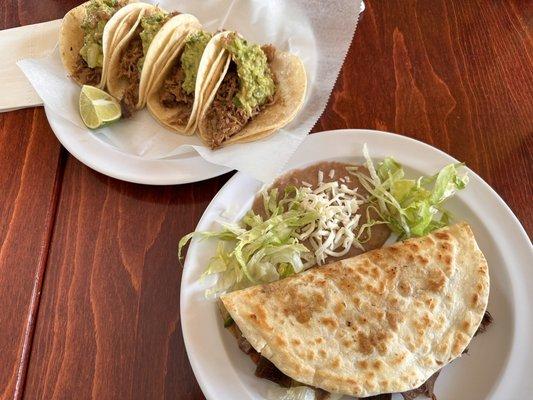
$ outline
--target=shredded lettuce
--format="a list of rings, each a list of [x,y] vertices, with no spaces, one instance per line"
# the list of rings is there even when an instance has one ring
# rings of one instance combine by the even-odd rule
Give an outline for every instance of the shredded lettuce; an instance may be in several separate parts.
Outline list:
[[[189,233],[180,240],[178,254],[181,260],[182,250],[193,237],[218,240],[218,245],[214,256],[210,260],[201,279],[213,275],[217,276],[216,284],[205,292],[208,297],[257,284],[273,282],[304,270],[317,264],[316,252],[309,249],[302,243],[318,225],[318,221],[329,215],[319,201],[309,201],[309,188],[299,188],[289,185],[281,195],[276,188],[262,192],[265,217],[250,211],[237,223],[221,223],[222,229],[218,231]],[[348,168],[349,172],[356,177],[369,194],[364,200],[367,204],[364,222],[353,221],[352,245],[361,248],[363,243],[370,239],[372,226],[385,223],[401,240],[413,236],[422,236],[449,224],[452,215],[443,207],[443,202],[467,185],[468,177],[459,175],[457,169],[464,164],[449,164],[433,176],[408,179],[401,164],[389,157],[376,165],[371,161],[366,145],[363,149],[367,172],[354,167]]]
[[[449,164],[432,176],[415,179],[406,179],[402,165],[390,157],[386,158],[376,166],[372,162],[365,144],[363,152],[366,161],[365,165],[370,173],[366,174],[356,168],[350,168],[350,173],[356,176],[365,189],[370,193],[368,200],[371,208],[379,215],[380,220],[386,222],[390,229],[402,239],[414,236],[423,236],[437,229],[448,225],[451,215],[443,206],[444,201],[466,187],[469,178],[465,175],[460,176],[457,169],[465,164]]]
[[[303,261],[303,255],[309,252],[307,248],[297,240],[296,234],[299,228],[306,225],[318,217],[313,211],[286,209],[282,207],[272,207],[273,212],[270,217],[264,220],[261,216],[251,211],[246,214],[239,224],[222,223],[222,230],[218,232],[194,232],[185,236],[180,240],[178,254],[180,258],[183,248],[194,236],[203,239],[219,239],[216,253],[210,260],[202,278],[215,274],[219,277],[214,287],[207,291],[205,295],[210,296],[260,283],[272,282],[301,271],[306,267]]]

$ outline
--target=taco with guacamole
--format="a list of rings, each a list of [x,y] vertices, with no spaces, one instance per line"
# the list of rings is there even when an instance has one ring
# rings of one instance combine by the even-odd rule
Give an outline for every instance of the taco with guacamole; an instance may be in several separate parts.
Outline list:
[[[210,58],[217,60],[211,67],[211,76],[202,83],[204,92],[202,102],[198,112],[198,132],[201,139],[213,149],[229,144],[257,140],[268,136],[287,124],[295,117],[303,103],[306,91],[307,81],[305,69],[301,60],[295,55],[277,50],[271,45],[261,46],[249,43],[236,32],[225,31],[214,36],[205,49],[205,54],[216,54]]]
[[[165,44],[175,32],[178,26],[200,25],[198,21],[194,16],[186,14],[169,13],[157,7],[145,3],[143,8],[134,21],[129,20],[130,25],[124,28],[127,32],[111,51],[106,82],[109,93],[120,101],[124,115],[129,116],[136,110],[145,106],[145,94],[152,77],[152,70],[159,62],[165,58]]]
[[[69,75],[79,84],[88,84],[102,88],[105,83],[106,68],[113,39],[121,21],[130,14],[132,8],[139,7],[134,3],[128,6],[129,0],[90,0],[71,10],[64,17],[61,25],[59,43],[61,60]]]
[[[115,40],[114,47],[110,55],[106,83],[108,92],[120,101],[123,115],[127,117],[132,115],[133,111],[143,107],[144,103],[143,92],[149,80],[152,68],[157,62],[160,55],[160,50],[166,38],[166,30],[161,32],[164,25],[178,13],[169,13],[153,5],[143,3],[141,10],[133,10],[128,20],[124,20],[118,30],[125,32],[119,40]]]
[[[161,69],[153,71],[156,78],[148,96],[147,107],[156,120],[166,127],[178,133],[189,135],[194,135],[196,128],[196,114],[202,99],[203,90],[202,83],[209,74],[214,61],[212,57],[218,55],[214,52],[207,54],[203,52],[213,35],[200,29],[193,29],[184,37],[169,44],[173,49]]]

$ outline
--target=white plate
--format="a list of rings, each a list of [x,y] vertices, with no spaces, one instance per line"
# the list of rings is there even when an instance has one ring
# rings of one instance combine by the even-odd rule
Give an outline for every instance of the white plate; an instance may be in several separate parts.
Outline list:
[[[469,171],[470,181],[468,187],[449,202],[448,207],[458,218],[468,221],[472,227],[478,242],[488,261],[491,277],[491,290],[488,307],[495,320],[487,332],[472,341],[469,353],[445,368],[437,381],[436,392],[440,399],[482,399],[507,400],[532,398],[533,384],[529,372],[533,363],[533,293],[533,254],[531,242],[517,219],[500,197],[475,172]],[[214,301],[204,299],[205,284],[197,281],[214,249],[214,242],[194,240],[189,248],[182,278],[181,291],[181,320],[184,339],[190,362],[201,388],[208,399],[262,399],[272,383],[254,376],[254,364],[238,347],[235,340],[223,326]],[[368,130],[343,130],[326,132],[309,136],[293,157],[286,169],[291,169],[324,160],[334,160],[362,162],[362,145],[368,143],[372,158],[378,160],[391,155],[404,165],[408,173],[427,175],[456,160],[443,152],[423,143],[403,136]],[[249,209],[256,193],[262,187],[259,182],[238,173],[222,188],[206,210],[196,230],[211,230],[217,227],[215,221],[223,211],[229,208],[237,212],[236,219]]]
[[[181,184],[200,181],[224,174],[232,169],[222,166],[213,164],[206,161],[193,151],[172,158],[158,159],[144,159],[138,156],[120,151],[119,149],[106,141],[104,135],[97,136],[67,121],[45,106],[45,112],[51,127],[61,144],[77,159],[89,167],[108,176],[129,182],[156,185]]]

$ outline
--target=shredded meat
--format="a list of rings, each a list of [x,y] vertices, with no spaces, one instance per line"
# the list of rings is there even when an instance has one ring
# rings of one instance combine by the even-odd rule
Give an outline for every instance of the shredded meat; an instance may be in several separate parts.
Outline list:
[[[242,351],[246,354],[250,354],[255,351],[249,342],[249,341],[244,338],[241,334],[239,338],[238,339],[238,345],[241,350]]]
[[[118,78],[127,80],[128,84],[121,100],[122,111],[124,116],[127,117],[131,116],[138,100],[140,77],[140,71],[137,64],[140,58],[143,57],[142,42],[137,31],[132,39],[129,43],[122,55],[119,67]]]
[[[289,377],[281,372],[273,363],[261,355],[257,364],[255,374],[257,377],[267,379],[276,383],[284,387],[290,387],[293,380]]]
[[[257,115],[260,111],[273,102],[273,98],[268,101],[264,104],[253,109],[250,116],[241,108],[237,107],[233,100],[235,95],[239,89],[239,80],[233,63],[231,63],[230,68],[224,78],[206,115],[208,131],[212,132],[210,147],[214,149],[220,147],[224,141],[240,132],[250,119]]]
[[[91,85],[95,86],[99,84],[101,79],[101,75],[102,69],[98,67],[96,68],[90,68],[81,56],[78,59],[73,75],[75,78],[83,84]]]
[[[194,100],[194,96],[191,94],[187,94],[183,89],[182,85],[185,78],[184,72],[178,59],[170,73],[165,80],[160,90],[159,95],[160,101],[165,108],[174,108],[181,105],[186,107],[181,107],[177,110],[172,122],[174,122],[182,125],[187,123],[191,113]]]
[[[479,326],[475,334],[474,333],[474,337],[485,332],[489,326],[493,322],[493,318],[489,311],[485,311],[485,313]]]
[[[262,50],[265,54],[267,58],[267,62],[270,64],[273,60],[276,52],[276,50],[274,46],[270,44],[266,45],[263,45],[261,48]]]
[[[392,398],[392,394],[388,393],[384,394],[380,394],[368,397],[365,397],[364,400],[391,400]]]
[[[247,122],[249,118],[243,110],[239,108],[234,104],[233,99],[239,88],[238,76],[235,70],[229,70],[223,80],[208,111],[206,116],[208,128],[212,133],[211,142],[210,144],[211,148],[217,148],[226,140],[240,131]]]

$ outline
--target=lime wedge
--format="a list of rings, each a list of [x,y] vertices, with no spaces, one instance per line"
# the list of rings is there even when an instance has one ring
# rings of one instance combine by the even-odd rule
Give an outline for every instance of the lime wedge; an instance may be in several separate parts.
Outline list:
[[[118,120],[121,116],[121,108],[119,102],[113,97],[104,91],[92,86],[84,85],[81,90],[79,100],[79,109],[82,120],[87,127],[91,129],[95,129],[111,122]]]

